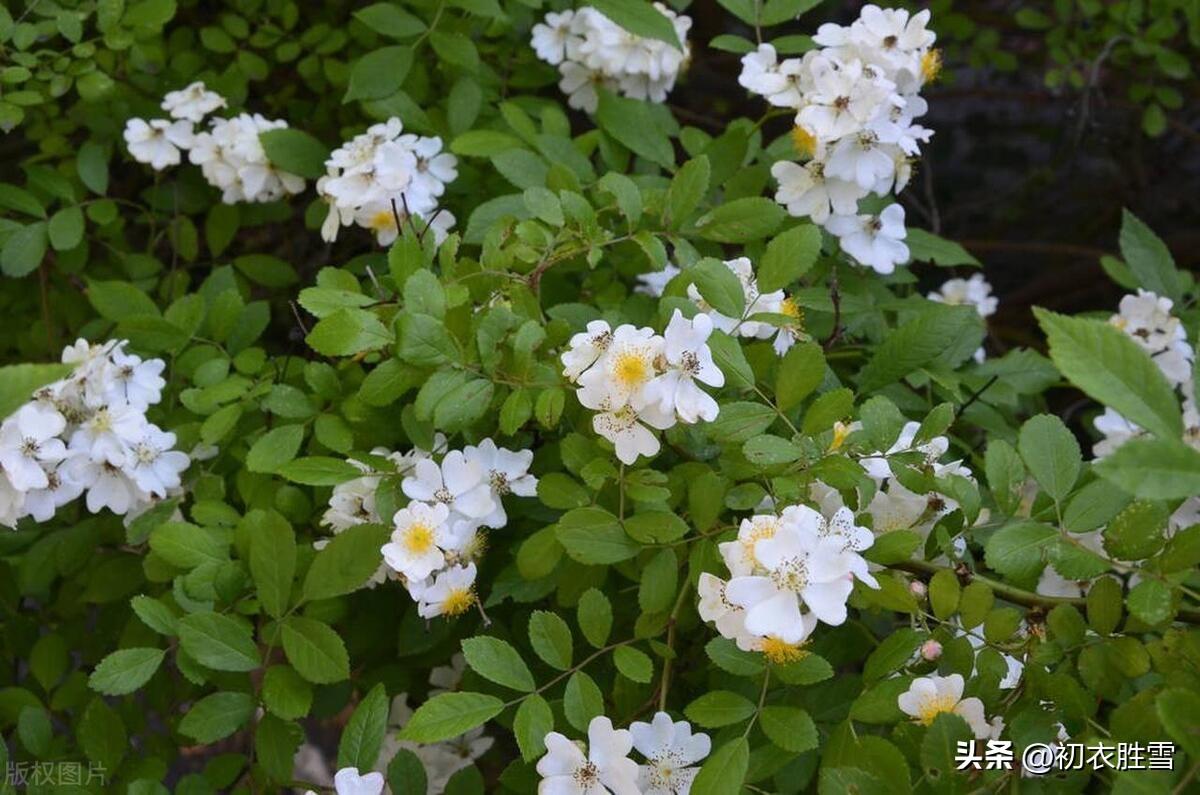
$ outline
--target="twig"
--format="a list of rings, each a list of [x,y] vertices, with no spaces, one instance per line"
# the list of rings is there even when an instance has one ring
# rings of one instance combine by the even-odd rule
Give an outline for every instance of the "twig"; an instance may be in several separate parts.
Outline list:
[[[300,314],[299,310],[295,301],[289,301],[289,305],[291,308],[298,325],[306,337],[310,333]]]
[[[842,333],[841,316],[841,310],[839,286],[835,265],[831,274],[830,287],[830,295],[834,313],[833,324],[833,329],[823,345],[824,350],[829,350],[840,338]]]
[[[971,405],[989,388],[999,379],[999,374],[992,376],[983,386],[971,394],[967,401],[955,410],[955,419],[961,416],[964,411]]]

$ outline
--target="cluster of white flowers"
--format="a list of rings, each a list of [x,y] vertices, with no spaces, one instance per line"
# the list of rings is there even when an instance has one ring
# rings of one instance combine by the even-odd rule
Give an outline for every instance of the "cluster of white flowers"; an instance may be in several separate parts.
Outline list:
[[[1200,409],[1196,401],[1193,373],[1195,353],[1180,319],[1172,314],[1173,301],[1140,288],[1138,293],[1124,296],[1119,303],[1119,311],[1110,318],[1110,324],[1124,332],[1149,354],[1169,383],[1177,389],[1181,400],[1184,430],[1182,441],[1200,451]],[[1103,459],[1129,440],[1146,435],[1146,431],[1110,407],[1094,419],[1094,427],[1103,437],[1094,444],[1092,452],[1096,459]],[[1077,596],[1086,592],[1091,583],[1068,580],[1054,569],[1052,561],[1043,571],[1037,589],[1040,594],[1060,596]],[[1179,530],[1200,522],[1200,496],[1193,496],[1184,500],[1169,518],[1165,533],[1172,535]],[[1109,557],[1103,545],[1103,530],[1071,534],[1079,544],[1103,557]]]
[[[934,675],[915,679],[907,691],[898,696],[898,707],[916,722],[924,726],[930,726],[938,716],[946,713],[955,714],[963,718],[978,739],[997,739],[1004,727],[1003,720],[997,716],[990,724],[986,717],[982,701],[976,697],[962,698],[965,682],[960,674],[945,676]]]
[[[702,620],[713,622],[721,635],[733,640],[745,651],[762,651],[771,661],[786,662],[803,657],[803,646],[819,622],[840,626],[847,618],[846,603],[856,579],[873,588],[879,587],[860,553],[874,545],[872,530],[856,525],[853,513],[843,506],[828,519],[811,507],[800,505],[784,508],[781,514],[759,514],[742,521],[736,540],[719,544],[719,550],[732,578],[727,582],[705,572],[698,581],[699,611]]]
[[[867,5],[851,25],[822,24],[813,40],[820,48],[779,62],[774,46],[765,43],[743,57],[739,84],[773,105],[796,110],[792,141],[807,162],[778,161],[771,169],[780,186],[775,198],[794,216],[809,217],[840,239],[843,250],[864,265],[886,274],[909,259],[903,208],[894,202],[877,214],[858,214],[858,202],[872,193],[885,198],[905,188],[912,174],[912,163],[933,132],[914,122],[927,112],[927,103],[918,95],[923,85],[937,74],[940,63],[938,52],[931,48],[937,36],[926,28],[931,13],[926,9],[910,17],[909,11]]]
[[[144,360],[124,350],[124,340],[95,345],[81,339],[63,350],[62,363],[76,365],[70,376],[39,389],[30,400],[0,424],[0,524],[15,528],[18,519],[28,515],[40,523],[49,520],[59,508],[86,492],[86,506],[93,514],[106,507],[116,514],[135,515],[180,488],[181,474],[191,464],[188,455],[173,449],[177,438],[148,421],[144,412],[162,398],[164,362],[160,359]]]
[[[687,795],[699,770],[696,765],[708,756],[712,742],[706,733],[693,733],[688,721],[673,721],[669,714],[659,711],[650,723],[633,722],[628,730],[615,729],[610,719],[603,716],[593,718],[588,727],[588,743],[575,743],[556,731],[547,734],[544,740],[547,752],[538,762],[537,771],[542,777],[538,791],[547,795]],[[634,748],[646,761],[640,765],[628,756]]]
[[[694,284],[689,286],[688,295],[711,319],[715,327],[728,334],[755,339],[769,339],[774,337],[773,346],[777,354],[784,355],[801,336],[802,309],[781,290],[765,293],[760,292],[752,263],[746,256],[723,262],[737,277],[743,288],[744,308],[740,318],[728,317],[715,310],[704,301]],[[778,315],[776,323],[751,319],[756,315]]]
[[[949,279],[936,291],[931,293],[926,297],[930,300],[949,305],[973,306],[981,317],[986,318],[994,314],[998,307],[998,298],[992,295],[992,287],[981,273],[975,273],[969,279],[955,278]],[[986,353],[982,345],[974,354],[975,361],[982,363],[986,357]]]
[[[267,119],[259,114],[242,113],[232,118],[212,118],[209,130],[196,131],[196,126],[209,114],[226,106],[226,99],[208,90],[202,82],[195,82],[183,89],[167,93],[161,105],[171,118],[146,120],[134,117],[126,122],[124,137],[131,156],[159,171],[181,163],[183,151],[187,151],[190,162],[199,166],[207,182],[222,191],[222,200],[227,204],[274,201],[286,195],[300,193],[306,185],[303,178],[272,166],[259,139],[262,132],[288,127],[287,121]]]
[[[631,98],[663,102],[673,87],[688,58],[687,34],[693,24],[691,19],[655,2],[654,7],[671,22],[683,51],[666,42],[630,33],[593,7],[585,6],[579,9],[547,14],[543,21],[532,28],[532,46],[540,59],[558,68],[561,76],[559,87],[567,95],[569,106],[591,113],[597,109],[599,87]]]
[[[410,501],[389,519],[394,529],[389,542],[381,548],[383,565],[372,581],[380,583],[389,577],[401,580],[418,605],[418,613],[425,618],[463,613],[477,602],[474,586],[477,572],[476,563],[485,548],[483,528],[500,529],[508,523],[502,499],[505,495],[536,496],[537,478],[527,472],[534,456],[530,450],[512,451],[499,447],[489,438],[477,445],[443,453],[439,461],[434,459],[445,447],[445,438],[438,436],[432,453],[417,449],[400,455],[378,447],[372,453],[396,465],[393,473],[378,472],[359,462],[353,462],[365,471],[363,476],[336,486],[322,521],[337,533],[357,524],[385,522],[377,511],[376,492],[385,474],[402,476],[401,489]]]
[[[403,134],[402,120],[394,117],[384,122],[373,125],[332,152],[326,163],[327,174],[317,181],[317,191],[329,205],[329,211],[321,230],[322,238],[329,242],[335,240],[341,227],[355,224],[374,232],[380,245],[389,245],[400,233],[402,223],[421,223],[415,228],[422,233],[427,226],[440,244],[455,223],[455,216],[437,206],[446,186],[457,177],[457,158],[444,151],[441,138]]]
[[[585,332],[574,335],[562,356],[563,374],[580,388],[575,392],[582,405],[597,412],[592,421],[596,432],[613,443],[619,461],[632,465],[640,455],[653,456],[661,449],[659,439],[651,429],[665,430],[680,422],[691,424],[701,420],[710,422],[718,416],[718,403],[697,384],[719,387],[724,386],[724,375],[714,362],[707,341],[714,326],[709,316],[701,314],[689,321],[676,309],[663,335],[656,335],[652,329],[623,324],[614,330],[603,320],[590,321]]]

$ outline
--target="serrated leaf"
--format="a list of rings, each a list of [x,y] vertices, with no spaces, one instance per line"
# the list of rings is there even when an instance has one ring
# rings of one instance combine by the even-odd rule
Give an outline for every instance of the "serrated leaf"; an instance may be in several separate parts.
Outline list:
[[[423,743],[434,743],[456,737],[487,722],[503,710],[504,702],[494,696],[467,692],[442,693],[428,700],[417,709],[400,733],[400,739]]]
[[[116,696],[128,694],[140,688],[154,675],[161,663],[165,654],[165,650],[150,648],[130,648],[116,651],[110,654],[99,663],[89,678],[89,686],[97,692],[107,695]]]

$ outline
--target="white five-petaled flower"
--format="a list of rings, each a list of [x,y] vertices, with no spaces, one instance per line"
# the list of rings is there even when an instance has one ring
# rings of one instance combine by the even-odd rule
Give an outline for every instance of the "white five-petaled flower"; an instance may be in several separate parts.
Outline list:
[[[711,739],[704,733],[693,734],[691,726],[687,721],[673,721],[667,712],[656,712],[650,723],[633,722],[629,728],[634,747],[647,761],[639,767],[639,784],[643,795],[687,795],[699,770],[695,765],[707,757],[711,749]]]
[[[573,335],[570,341],[568,350],[562,354],[561,359],[564,366],[563,375],[572,381],[577,382],[582,374],[590,368],[607,352],[613,341],[613,332],[609,324],[602,320],[593,320],[587,324],[586,331]]]
[[[663,355],[668,365],[667,369],[648,383],[645,388],[645,398],[648,403],[657,404],[661,411],[666,413],[675,412],[684,423],[694,423],[701,419],[711,422],[718,416],[717,402],[698,386],[697,381],[718,388],[724,386],[724,375],[714,362],[707,341],[713,329],[712,320],[702,313],[688,321],[677,308],[664,333]]]
[[[474,587],[478,569],[473,562],[465,565],[455,565],[442,570],[429,580],[422,583],[409,583],[410,592],[418,604],[418,615],[423,618],[430,619],[441,615],[456,616],[463,614],[476,604],[477,598]]]
[[[390,541],[381,548],[382,555],[388,566],[411,580],[423,580],[445,565],[445,550],[453,545],[448,524],[449,508],[443,503],[429,504],[414,502],[396,512],[393,521],[394,528]]]
[[[640,410],[646,403],[645,387],[656,377],[656,362],[663,349],[663,339],[650,328],[638,328],[631,325],[621,325],[614,331],[612,340],[602,358],[579,377],[578,398],[585,407],[598,410],[617,411],[627,406]]]
[[[138,118],[131,118],[126,123],[123,136],[130,154],[139,162],[147,164],[157,171],[161,171],[170,166],[178,165],[181,161],[181,151],[192,147],[194,137],[192,122],[181,120],[172,121],[161,119],[145,120]]]
[[[462,451],[466,460],[481,470],[490,489],[495,507],[491,513],[481,519],[483,525],[497,530],[507,525],[507,517],[502,500],[503,496],[510,494],[526,497],[536,496],[538,479],[528,472],[533,460],[532,450],[512,451],[498,446],[490,438],[482,440],[478,446],[468,446]]]
[[[675,424],[675,416],[664,412],[655,405],[648,405],[639,411],[627,406],[615,411],[603,411],[593,416],[593,427],[596,432],[614,444],[616,456],[622,463],[633,465],[640,456],[652,456],[658,453],[661,446],[657,436],[649,429],[666,430]]]
[[[825,224],[833,214],[850,215],[856,213],[858,201],[868,193],[855,183],[830,177],[826,174],[824,162],[817,160],[812,160],[803,165],[787,161],[779,161],[772,166],[771,173],[780,186],[774,200],[786,208],[789,214],[796,217],[808,217],[818,224]]]
[[[385,783],[385,779],[382,773],[376,772],[360,774],[358,769],[352,767],[339,770],[334,777],[334,786],[336,795],[382,795]],[[305,795],[316,795],[315,791],[309,790]]]
[[[55,465],[66,457],[67,452],[63,441],[58,437],[66,426],[66,421],[59,412],[42,410],[35,406],[27,404],[0,425],[0,463],[13,487],[22,491],[45,488],[49,483],[45,467]]]
[[[917,722],[926,726],[931,725],[938,715],[946,713],[957,714],[965,720],[978,739],[985,739],[991,735],[992,729],[986,718],[982,701],[976,697],[962,698],[965,680],[958,673],[947,676],[931,676],[914,679],[908,690],[898,697],[898,707]]]
[[[411,475],[402,480],[402,490],[410,499],[434,503],[441,503],[463,518],[481,520],[495,510],[495,502],[485,473],[479,465],[467,459],[461,450],[448,452],[440,465],[428,459],[417,462]]]
[[[546,754],[538,761],[537,771],[542,778],[538,788],[539,795],[641,795],[637,782],[639,771],[636,763],[627,757],[634,746],[630,731],[614,729],[611,719],[598,715],[590,723],[588,729],[588,743],[586,751],[560,733],[552,732],[545,736]]]
[[[882,274],[892,273],[897,265],[903,264],[909,257],[909,248],[903,241],[907,234],[904,224],[904,210],[902,206],[894,203],[885,208],[879,215],[838,215],[831,217],[826,226],[830,232],[838,237],[843,250],[861,263]]]
[[[127,468],[130,476],[140,489],[158,497],[166,497],[169,491],[181,486],[181,474],[190,464],[189,456],[175,449],[176,435],[170,432],[165,432],[153,424],[147,423],[143,428],[141,437],[131,444]]]
[[[197,81],[182,89],[169,92],[164,96],[161,106],[172,118],[198,123],[211,112],[226,107],[226,100],[220,95],[207,89],[203,82]]]

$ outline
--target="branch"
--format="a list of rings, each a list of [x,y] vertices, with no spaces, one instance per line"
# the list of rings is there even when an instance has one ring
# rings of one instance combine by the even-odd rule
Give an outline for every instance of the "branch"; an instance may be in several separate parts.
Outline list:
[[[950,571],[967,582],[975,581],[985,583],[999,596],[1007,601],[1030,608],[1050,609],[1060,605],[1068,605],[1086,609],[1087,603],[1086,597],[1061,597],[1047,596],[1017,588],[970,571],[964,566],[953,568],[922,561],[911,560],[893,564],[888,564],[888,568],[907,571],[912,573],[933,575],[941,571]],[[1183,608],[1177,611],[1176,619],[1185,623],[1200,624],[1200,610]]]

